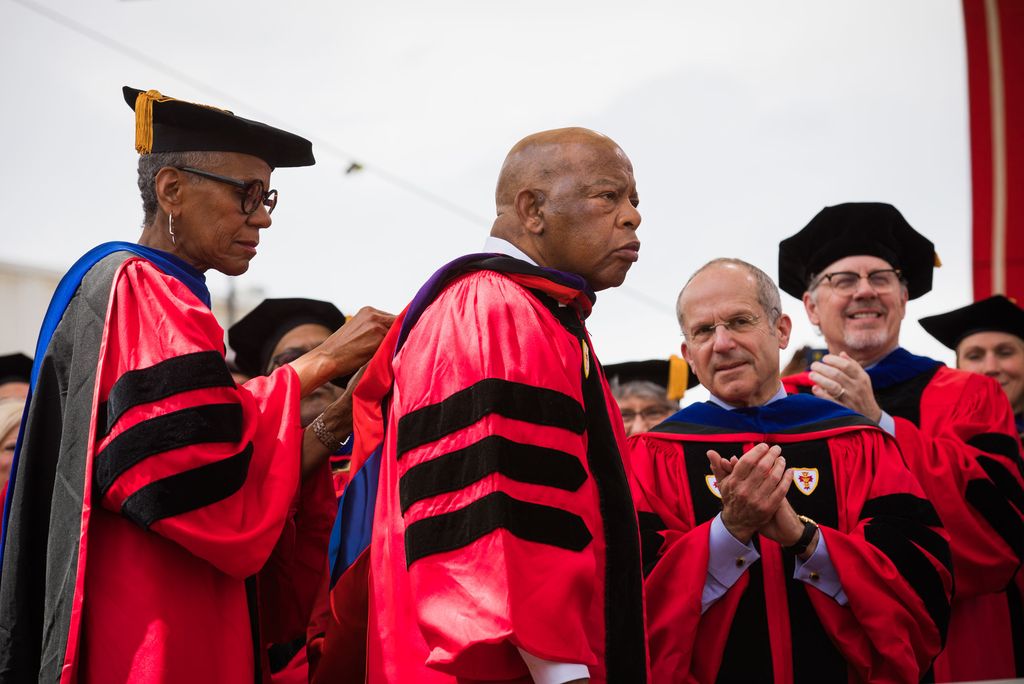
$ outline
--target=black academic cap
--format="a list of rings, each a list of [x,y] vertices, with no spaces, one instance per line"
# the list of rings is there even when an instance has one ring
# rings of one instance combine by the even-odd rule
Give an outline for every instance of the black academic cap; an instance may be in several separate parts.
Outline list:
[[[686,390],[698,385],[699,381],[682,358],[673,355],[667,360],[662,359],[641,361],[626,362],[604,366],[605,374],[609,382],[615,380],[621,384],[636,381],[648,381],[665,388],[668,398],[676,402],[684,395]]]
[[[306,166],[315,164],[310,141],[291,133],[254,121],[237,116],[226,110],[167,97],[155,90],[143,91],[123,86],[124,101],[136,112],[136,149],[139,153],[203,151],[245,153],[261,158],[272,168]]]
[[[885,260],[894,268],[900,269],[908,285],[909,299],[915,299],[931,290],[933,268],[940,265],[933,243],[912,228],[899,211],[891,205],[883,203],[846,203],[824,208],[799,232],[781,242],[779,252],[779,285],[782,290],[799,299],[807,289],[811,280],[830,264],[845,257],[857,255],[875,256]]]
[[[235,352],[235,362],[241,371],[250,376],[265,375],[274,348],[285,334],[300,325],[312,323],[322,325],[333,332],[345,323],[345,317],[338,308],[329,302],[300,298],[265,299],[249,313],[229,328],[228,333],[229,344]]]
[[[22,353],[15,353],[0,357],[0,384],[11,382],[22,382],[29,383],[33,364],[33,359]]]
[[[993,331],[1008,333],[1024,340],[1024,311],[1009,299],[1001,295],[996,295],[949,312],[923,318],[919,321],[922,327],[945,346],[954,350],[964,338],[975,333]]]

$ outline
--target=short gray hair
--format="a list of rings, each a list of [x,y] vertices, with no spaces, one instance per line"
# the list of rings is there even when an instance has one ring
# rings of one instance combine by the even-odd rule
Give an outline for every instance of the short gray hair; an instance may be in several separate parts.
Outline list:
[[[637,380],[619,383],[618,378],[612,378],[609,386],[615,400],[621,400],[633,397],[649,401],[674,412],[678,409],[678,403],[674,402],[667,397],[666,388],[660,386],[653,382],[644,380]]]
[[[217,153],[201,151],[189,151],[185,152],[165,152],[140,155],[138,165],[138,185],[142,200],[144,216],[143,225],[148,226],[154,221],[159,206],[156,194],[155,183],[155,177],[160,170],[165,167],[181,167],[185,166],[201,168],[209,166]],[[200,177],[194,177],[194,182],[199,182]]]
[[[769,324],[773,326],[777,323],[782,313],[780,292],[776,284],[767,273],[752,264],[736,258],[716,258],[706,263],[691,275],[677,297],[676,311],[679,324],[681,329],[685,330],[682,311],[679,305],[684,292],[694,278],[708,268],[721,265],[734,265],[743,268],[754,278],[756,286],[756,299],[768,318]]]

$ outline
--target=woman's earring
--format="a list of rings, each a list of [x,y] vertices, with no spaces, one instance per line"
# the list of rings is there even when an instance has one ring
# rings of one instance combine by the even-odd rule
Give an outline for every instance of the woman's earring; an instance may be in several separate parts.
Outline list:
[[[175,234],[173,228],[173,213],[169,217],[169,225],[168,230],[172,243],[172,245],[176,244],[175,241]]]

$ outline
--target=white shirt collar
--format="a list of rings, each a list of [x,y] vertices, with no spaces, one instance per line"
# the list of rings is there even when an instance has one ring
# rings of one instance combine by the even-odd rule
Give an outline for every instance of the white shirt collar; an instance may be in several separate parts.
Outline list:
[[[498,253],[525,261],[535,266],[538,266],[535,261],[510,242],[501,238],[493,236],[488,236],[483,247],[483,252],[488,253]]]
[[[710,402],[726,410],[734,410],[741,407],[729,404],[712,394],[709,394],[709,402]],[[762,406],[766,406],[779,400],[786,398],[787,394],[780,381],[779,390],[766,402]]]

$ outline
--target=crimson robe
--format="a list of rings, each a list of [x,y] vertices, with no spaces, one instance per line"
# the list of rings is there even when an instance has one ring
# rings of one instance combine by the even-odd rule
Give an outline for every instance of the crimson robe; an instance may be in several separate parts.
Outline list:
[[[798,395],[761,407],[728,411],[708,402],[681,410],[652,431],[630,438],[630,455],[644,540],[646,608],[652,665],[652,681],[660,682],[916,682],[939,651],[948,613],[952,583],[947,539],[936,513],[905,466],[892,439],[861,416],[823,400]],[[722,509],[706,452],[712,448],[726,458],[740,456],[759,442],[780,445],[788,466],[805,475],[791,486],[787,497],[795,511],[816,521],[849,603],[844,606],[813,586],[793,578],[794,561],[775,541],[754,535],[761,556],[720,599],[701,614],[702,593],[708,569],[710,522]]]
[[[21,444],[0,577],[0,681],[254,682],[266,672],[265,644],[302,634],[317,585],[292,580],[312,568],[321,573],[332,498],[328,472],[307,481],[299,498],[300,445],[299,379],[289,366],[236,387],[223,358],[223,332],[212,314],[201,275],[169,255],[157,256],[171,271],[135,254],[154,251],[127,246],[80,268],[80,282],[68,286],[66,308],[54,314],[55,329],[41,353]]]
[[[939,362],[898,349],[868,371],[879,406],[894,418],[897,441],[907,462],[949,532],[955,572],[956,588],[946,649],[935,662],[935,681],[963,681],[1024,676],[1024,617],[1020,590],[1024,583],[1021,562],[1024,557],[1024,483],[1018,438],[1011,406],[998,383],[993,378],[946,367]],[[806,373],[783,379],[790,391],[809,390],[811,382]]]
[[[381,347],[356,392],[355,421],[357,432],[352,488],[365,473],[363,443],[372,430],[359,429],[376,401],[383,439],[369,556],[356,561],[347,572],[369,569],[368,606],[339,589],[359,585],[339,581],[332,595],[335,622],[329,627],[316,681],[362,681],[344,667],[361,664],[361,641],[352,633],[366,629],[366,682],[375,683],[531,682],[519,648],[545,660],[588,665],[593,683],[639,684],[647,680],[638,531],[622,457],[625,439],[621,422],[609,420],[616,408],[582,322],[593,300],[580,277],[539,268],[513,258],[482,255],[463,259],[442,270],[424,287]],[[344,614],[356,608],[364,617]]]

